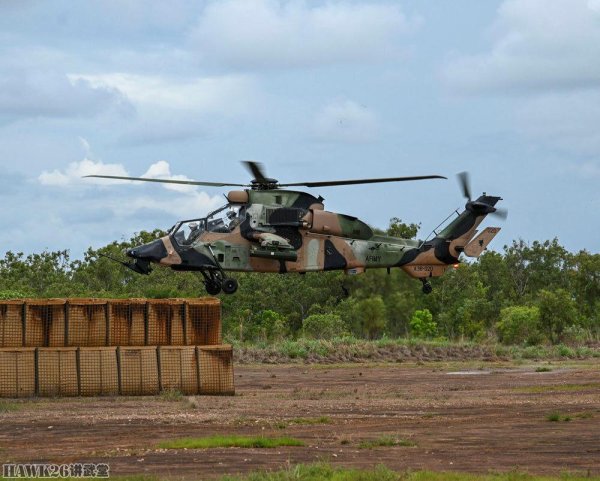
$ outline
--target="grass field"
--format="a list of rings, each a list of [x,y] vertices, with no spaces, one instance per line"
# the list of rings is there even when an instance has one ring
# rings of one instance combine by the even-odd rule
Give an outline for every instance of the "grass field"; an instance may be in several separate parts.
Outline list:
[[[238,436],[213,436],[201,438],[184,438],[160,442],[158,447],[162,449],[194,449],[229,448],[233,447],[246,448],[273,448],[285,446],[304,446],[304,442],[288,437],[266,437],[262,436],[258,437]]]

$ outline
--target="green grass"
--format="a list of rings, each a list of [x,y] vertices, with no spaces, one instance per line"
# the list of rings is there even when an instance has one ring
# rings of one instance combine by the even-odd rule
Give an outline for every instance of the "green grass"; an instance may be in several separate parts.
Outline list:
[[[158,447],[164,449],[201,449],[238,447],[243,448],[274,448],[284,446],[302,446],[306,445],[302,441],[288,437],[279,437],[271,438],[259,436],[258,437],[238,436],[213,436],[201,438],[182,438],[166,441],[159,443]]]
[[[535,476],[512,471],[507,473],[491,474],[478,474],[434,472],[425,471],[400,473],[392,471],[383,466],[379,466],[373,469],[365,470],[341,468],[322,463],[318,464],[292,466],[283,470],[272,472],[259,472],[244,476],[227,476],[220,478],[220,481],[600,481],[600,477],[589,477],[581,475],[565,474],[558,477],[550,476]]]
[[[570,384],[548,385],[536,386],[520,387],[514,388],[515,391],[523,393],[536,393],[559,392],[573,392],[586,390],[591,389],[596,389],[600,388],[600,383],[587,383],[583,384]]]
[[[379,447],[415,447],[417,444],[411,441],[397,438],[390,436],[383,436],[373,440],[367,440],[360,443],[358,447],[361,449],[371,449]]]
[[[290,467],[286,469],[274,472],[270,472],[254,473],[247,476],[234,477],[226,476],[220,479],[220,481],[398,481],[402,479],[399,474],[392,471],[382,466],[367,470],[337,468],[326,464],[314,464],[310,465],[299,465]]]
[[[160,394],[160,398],[165,401],[173,402],[176,401],[180,401],[184,399],[184,395],[178,390],[169,389],[167,390],[163,390]]]
[[[572,420],[573,419],[569,416],[564,416],[562,415],[558,412],[553,412],[546,416],[546,420],[550,422],[568,422]]]
[[[472,341],[452,341],[445,339],[436,339],[428,340],[413,338],[385,338],[377,340],[366,340],[348,336],[328,340],[299,338],[300,339],[288,339],[275,343],[264,341],[240,342],[234,338],[228,338],[228,342],[232,343],[236,349],[244,351],[259,364],[264,358],[278,358],[281,363],[312,359],[316,362],[320,359],[326,359],[330,362],[338,360],[343,363],[370,360],[383,351],[392,351],[390,357],[381,361],[394,362],[398,359],[394,350],[400,347],[421,352],[436,350],[436,354],[443,357],[447,351],[449,360],[456,358],[455,349],[459,348],[465,351],[463,355],[467,360],[471,355],[473,360],[483,358],[487,361],[492,355],[515,362],[525,360],[550,360],[591,359],[600,357],[600,348],[581,346],[573,348],[563,345],[552,346],[546,345],[525,346],[515,345],[508,346],[491,343],[479,343]]]
[[[21,409],[21,404],[16,402],[8,401],[4,400],[0,400],[0,414],[5,413],[17,411]]]
[[[536,372],[540,373],[543,372],[551,372],[552,370],[551,368],[547,367],[537,367],[535,371]]]
[[[288,420],[289,424],[306,425],[329,424],[332,422],[330,417],[325,416],[322,416],[314,418],[303,418],[301,417]]]

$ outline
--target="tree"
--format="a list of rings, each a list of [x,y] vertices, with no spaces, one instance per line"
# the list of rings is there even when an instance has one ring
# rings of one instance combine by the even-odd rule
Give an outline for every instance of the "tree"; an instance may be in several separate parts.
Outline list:
[[[565,289],[558,289],[553,291],[547,290],[543,290],[539,293],[538,304],[540,315],[540,325],[542,330],[551,342],[554,344],[560,343],[565,328],[578,324],[578,314],[575,303],[570,294]]]
[[[331,339],[337,337],[341,337],[348,334],[342,319],[338,314],[313,314],[304,319],[302,331],[303,335],[310,338],[319,339]]]
[[[421,224],[412,223],[408,224],[404,223],[399,217],[394,217],[390,219],[389,226],[387,230],[387,235],[404,239],[412,239],[416,238],[418,232],[421,226]]]
[[[427,309],[416,310],[413,315],[410,321],[410,329],[412,334],[417,337],[424,338],[431,338],[435,336],[437,332],[437,326],[433,319],[431,312]]]
[[[373,339],[385,329],[387,321],[385,304],[380,296],[376,296],[371,298],[359,301],[357,305],[357,312],[360,317],[363,332],[366,334],[369,339]]]
[[[540,311],[538,307],[518,306],[512,306],[503,309],[501,312],[501,320],[495,325],[499,335],[500,341],[506,344],[521,344],[525,343],[531,345],[540,344],[542,337],[540,330]]]

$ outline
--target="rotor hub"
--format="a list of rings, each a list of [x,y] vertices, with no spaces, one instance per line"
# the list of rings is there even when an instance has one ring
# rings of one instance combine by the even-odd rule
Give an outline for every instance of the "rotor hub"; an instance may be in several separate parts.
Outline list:
[[[265,178],[259,179],[253,179],[251,182],[251,188],[254,190],[269,190],[278,188],[279,184],[278,180],[273,178]]]

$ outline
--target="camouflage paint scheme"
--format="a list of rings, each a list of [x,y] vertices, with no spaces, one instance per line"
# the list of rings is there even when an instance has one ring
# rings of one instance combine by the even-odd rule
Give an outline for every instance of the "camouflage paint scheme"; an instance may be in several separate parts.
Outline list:
[[[130,250],[126,254],[135,259],[143,274],[151,262],[183,271],[200,271],[207,279],[219,271],[222,277],[226,271],[250,272],[299,273],[318,271],[343,270],[348,274],[358,274],[373,268],[401,268],[410,276],[424,281],[428,278],[440,276],[451,266],[458,263],[460,254],[478,258],[500,229],[496,227],[486,228],[476,239],[477,229],[487,214],[495,211],[494,207],[501,198],[484,195],[466,205],[466,209],[461,213],[431,240],[423,241],[376,235],[368,225],[354,217],[324,211],[323,199],[303,192],[276,189],[266,190],[233,191],[227,196],[230,208],[240,209],[236,227],[212,231],[206,227],[208,221],[204,220],[204,229],[188,246],[177,240],[177,233],[184,223],[177,224],[168,235],[154,242]]]

